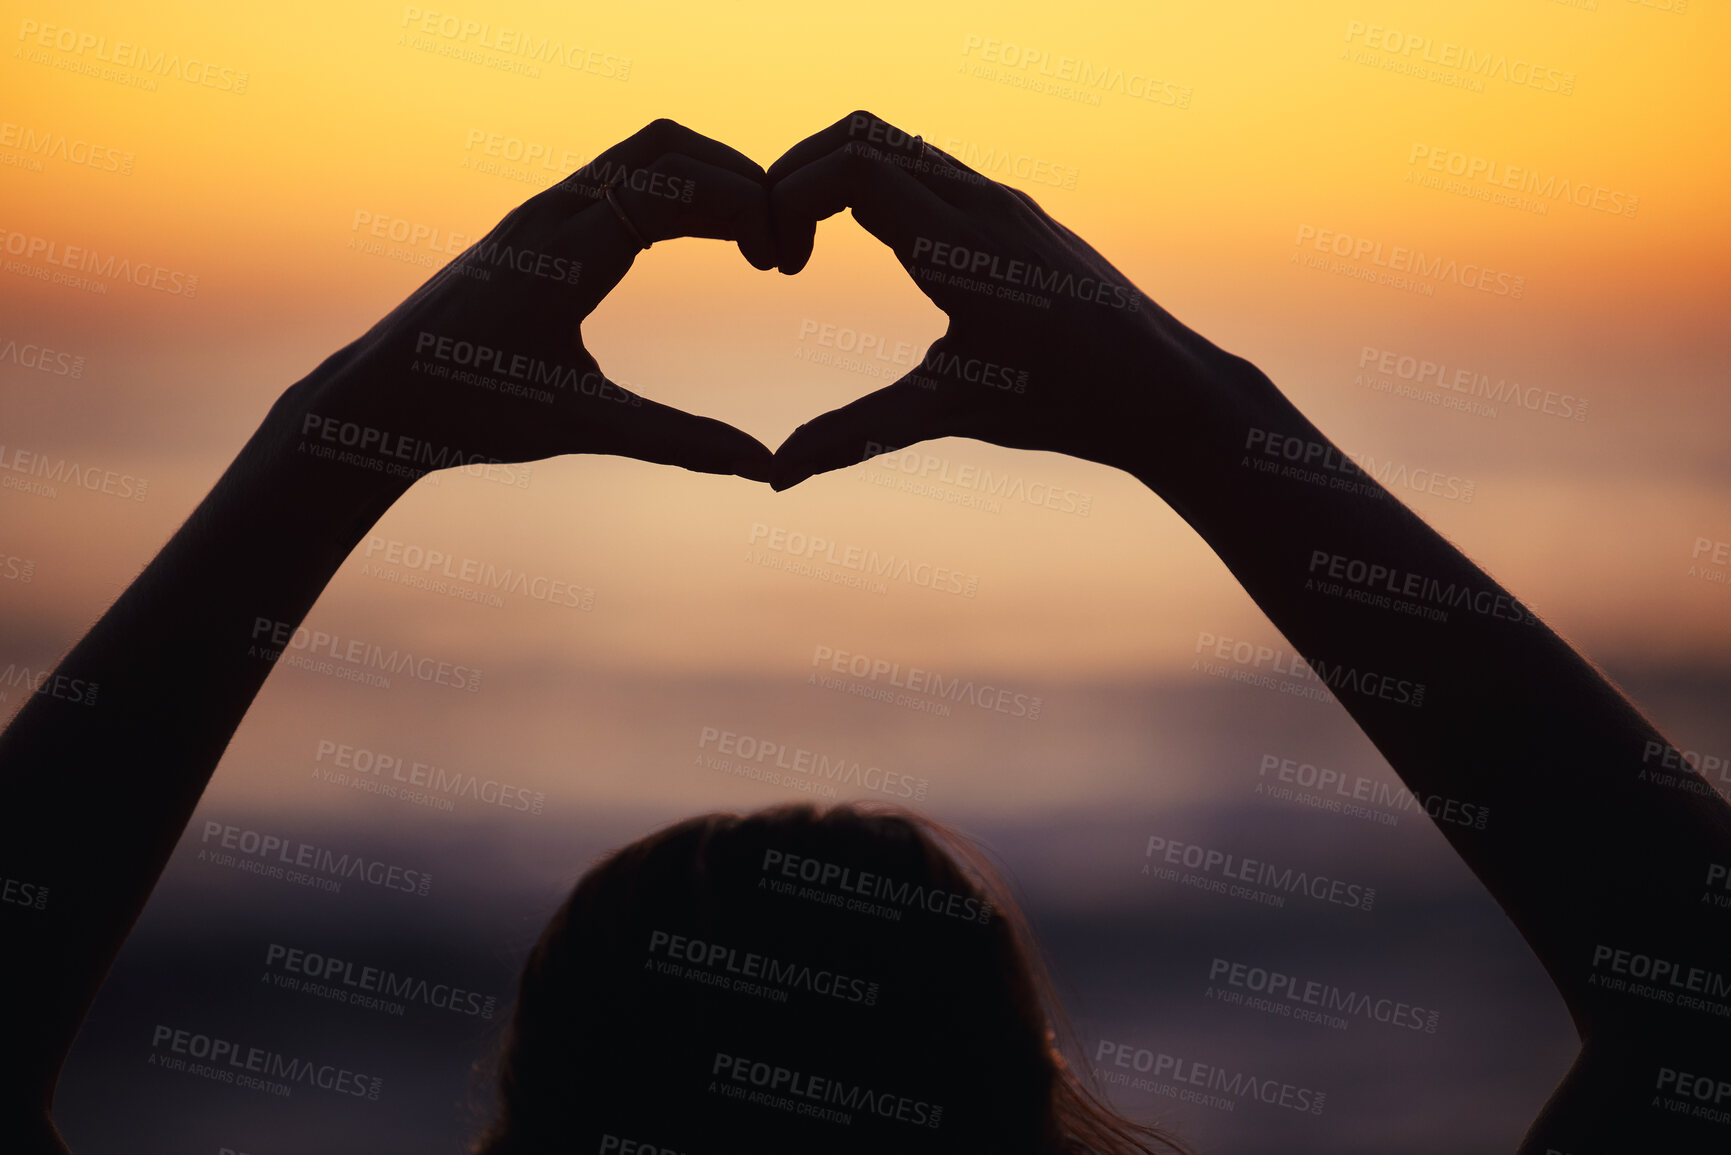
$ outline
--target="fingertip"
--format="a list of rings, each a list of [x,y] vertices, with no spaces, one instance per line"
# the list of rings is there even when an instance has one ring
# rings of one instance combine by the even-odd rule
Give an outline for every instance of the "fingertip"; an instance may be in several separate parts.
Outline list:
[[[811,475],[811,471],[802,463],[796,463],[790,447],[804,428],[803,424],[778,447],[773,456],[769,483],[777,493],[792,487]]]
[[[779,248],[775,218],[771,208],[768,186],[760,182],[762,193],[758,214],[749,227],[742,228],[738,243],[741,253],[754,268],[760,271],[769,271],[777,267]]]
[[[795,275],[805,268],[814,252],[815,226],[810,230],[789,236],[784,229],[780,234],[778,269],[785,275]]]
[[[769,482],[775,466],[774,454],[766,445],[745,432],[725,423],[716,422],[726,430],[719,437],[727,445],[727,451],[716,472],[728,473],[754,481]]]
[[[783,492],[799,484],[812,475],[804,470],[792,470],[784,473],[778,472],[768,479],[771,488],[777,492]]]
[[[783,188],[771,185],[769,197],[771,226],[778,257],[777,268],[786,275],[795,275],[804,268],[812,255],[815,243],[816,221],[802,214],[788,203]]]
[[[766,447],[759,446],[761,452],[750,454],[735,462],[732,472],[737,476],[757,482],[773,483],[774,469],[773,456]]]
[[[758,271],[769,271],[778,268],[778,258],[773,245],[767,241],[754,238],[739,240],[738,246],[742,255]]]

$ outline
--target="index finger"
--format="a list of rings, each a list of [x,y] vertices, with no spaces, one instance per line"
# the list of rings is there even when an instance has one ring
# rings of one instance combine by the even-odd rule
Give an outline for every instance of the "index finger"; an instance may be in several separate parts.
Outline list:
[[[754,268],[767,269],[776,266],[767,195],[762,183],[682,154],[669,152],[636,171],[629,181],[614,186],[612,202],[595,203],[570,219],[561,233],[565,246],[584,254],[586,283],[591,294],[607,292],[623,277],[644,245],[678,237],[700,237],[735,241]]]
[[[781,272],[791,274],[802,269],[811,255],[816,223],[848,207],[862,227],[893,249],[904,266],[911,265],[923,241],[929,246],[933,232],[946,236],[972,236],[977,232],[968,217],[870,146],[853,142],[793,169],[770,186],[770,203]]]
[[[879,145],[895,152],[917,157],[920,151],[919,138],[908,134],[868,112],[856,111],[794,145],[769,167],[768,176],[772,182],[813,161],[852,143]]]
[[[762,166],[731,147],[666,118],[661,118],[603,152],[560,183],[565,187],[594,199],[600,197],[605,186],[627,180],[635,172],[648,168],[659,158],[669,153],[680,153],[747,179],[763,182],[767,176]]]

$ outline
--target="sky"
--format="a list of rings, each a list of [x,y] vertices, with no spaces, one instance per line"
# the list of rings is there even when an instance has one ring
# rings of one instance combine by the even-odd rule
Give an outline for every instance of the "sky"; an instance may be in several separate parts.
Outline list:
[[[282,391],[369,326],[514,206],[657,117],[672,117],[767,164],[802,138],[863,107],[1033,197],[1183,323],[1259,366],[1336,442],[1630,692],[1681,749],[1731,752],[1731,454],[1731,229],[1726,210],[1731,9],[1698,0],[1232,3],[408,5],[343,1],[292,5],[6,3],[0,25],[0,556],[0,717],[25,700],[14,675],[52,666],[190,513]],[[1149,829],[1230,838],[1245,813],[1273,844],[1365,872],[1395,895],[1379,973],[1433,984],[1476,1032],[1428,1058],[1400,1049],[1416,1084],[1520,1065],[1523,1085],[1447,1082],[1449,1096],[1480,1105],[1491,1149],[1528,1119],[1568,1041],[1553,1005],[1504,1053],[1503,1012],[1473,1001],[1478,967],[1533,983],[1534,965],[1421,815],[1359,821],[1261,797],[1273,757],[1393,784],[1393,773],[1336,704],[1217,681],[1194,663],[1219,638],[1287,645],[1199,538],[1145,486],[1103,465],[950,438],[811,480],[791,491],[605,456],[542,461],[511,479],[447,472],[418,482],[346,561],[305,623],[307,631],[477,670],[472,689],[279,664],[235,738],[195,818],[313,831],[372,829],[407,861],[488,861],[489,885],[415,923],[429,937],[471,935],[491,908],[536,911],[602,847],[699,809],[842,796],[897,800],[986,830],[1043,910],[1093,928],[1053,940],[1076,951],[1130,902],[1121,874]],[[797,278],[756,271],[721,241],[658,243],[583,326],[585,342],[611,377],[661,401],[732,422],[774,448],[801,422],[894,380],[946,323],[881,245],[843,214],[820,225],[814,259]],[[865,589],[778,568],[765,543],[804,535],[959,572],[969,593],[893,580]],[[1287,1150],[1475,1149],[1457,1133],[1360,1106]],[[203,908],[192,832],[150,914],[164,959],[197,946],[187,913]],[[1109,960],[1083,1017],[1101,1031],[1142,1029],[1156,1014]],[[48,255],[72,246],[163,270],[154,288],[103,277],[57,284]],[[861,771],[831,795],[775,763],[802,757]],[[29,477],[36,458],[105,479],[95,492]],[[1360,1046],[1318,1075],[1348,1086],[1384,1059]],[[364,910],[282,913],[283,926],[364,925]],[[1288,928],[1213,908],[1203,928],[1236,918],[1271,952]],[[1217,1152],[1261,1136],[1220,1117]],[[1407,276],[1385,276],[1396,249],[1427,254]],[[1265,1038],[1273,1064],[1303,1062]]]

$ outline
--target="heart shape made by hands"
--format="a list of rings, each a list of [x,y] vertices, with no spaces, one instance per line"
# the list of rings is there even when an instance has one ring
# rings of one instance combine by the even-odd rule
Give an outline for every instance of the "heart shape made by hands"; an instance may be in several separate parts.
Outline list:
[[[1146,383],[1197,376],[1161,372],[1220,352],[1153,305],[1099,254],[1043,211],[1029,195],[993,181],[917,137],[860,110],[790,148],[765,172],[738,153],[667,120],[649,126],[655,160],[632,171],[627,159],[602,154],[598,175],[641,174],[603,190],[629,244],[685,235],[733,239],[754,267],[795,275],[812,256],[817,222],[844,210],[892,251],[922,292],[950,317],[948,329],[902,379],[803,424],[775,451],[768,481],[781,491],[813,475],[932,438],[962,435],[1013,448],[1050,450],[1129,468],[1147,463],[1150,428],[1174,423],[1200,402]],[[761,172],[764,199],[692,196],[689,190],[707,176],[746,177]]]

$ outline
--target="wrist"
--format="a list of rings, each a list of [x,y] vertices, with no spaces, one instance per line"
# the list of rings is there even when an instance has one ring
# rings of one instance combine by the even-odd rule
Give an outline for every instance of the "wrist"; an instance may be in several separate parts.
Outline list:
[[[1176,348],[1167,340],[1156,358],[1144,358],[1139,365],[1137,391],[1150,399],[1133,421],[1135,447],[1124,467],[1189,520],[1231,499],[1242,484],[1246,444],[1272,429],[1292,431],[1309,423],[1256,365],[1199,339]]]
[[[292,549],[308,547],[328,564],[338,563],[425,470],[381,451],[383,438],[366,436],[367,424],[338,416],[331,392],[317,388],[316,374],[284,391],[213,491],[210,500],[219,512],[228,511],[250,522],[267,537]]]
[[[272,407],[242,455],[256,454],[308,500],[341,505],[395,500],[426,472],[458,462],[428,451],[422,438],[414,437],[367,402],[367,393],[352,382],[353,370],[345,370],[326,378],[317,373],[286,389]]]

